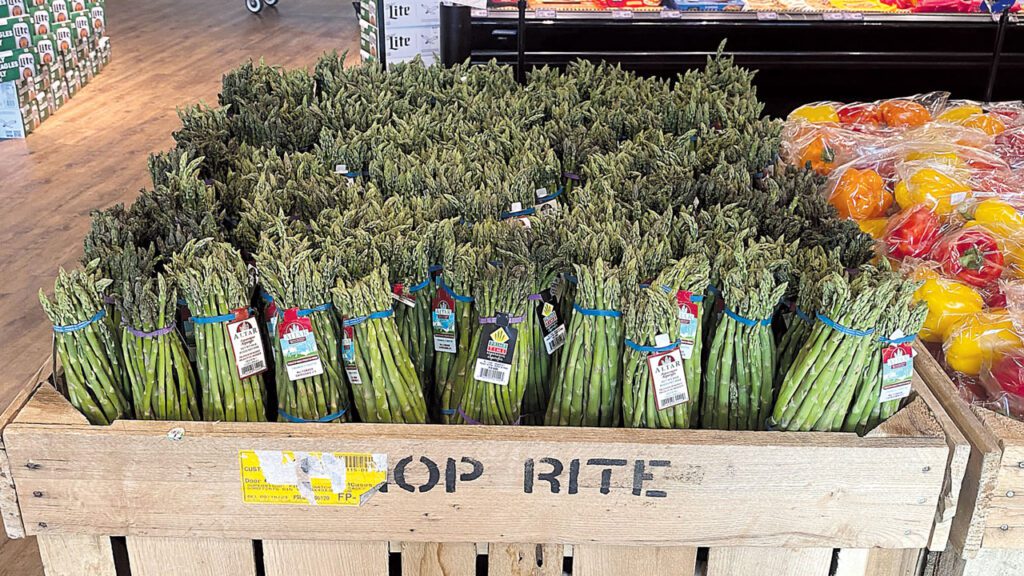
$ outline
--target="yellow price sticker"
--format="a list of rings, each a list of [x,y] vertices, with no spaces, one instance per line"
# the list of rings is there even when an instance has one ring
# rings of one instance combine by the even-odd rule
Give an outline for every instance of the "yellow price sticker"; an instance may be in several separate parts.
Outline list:
[[[361,506],[387,481],[387,454],[356,453],[240,450],[239,455],[243,501],[248,504],[261,504],[331,506]]]

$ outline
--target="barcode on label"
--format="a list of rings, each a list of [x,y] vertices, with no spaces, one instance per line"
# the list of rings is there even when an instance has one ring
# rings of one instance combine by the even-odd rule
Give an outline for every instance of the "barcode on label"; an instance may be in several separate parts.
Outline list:
[[[484,368],[478,371],[480,376],[478,379],[484,380],[497,379],[501,379],[504,373],[503,371]]]
[[[508,385],[510,379],[511,365],[502,363],[478,358],[476,362],[474,377],[478,380],[503,386]]]
[[[664,400],[663,405],[668,406],[673,406],[685,402],[688,396],[681,394],[674,396],[670,397]]]
[[[544,343],[548,355],[552,354],[564,345],[566,340],[566,330],[565,330],[564,324],[559,326],[552,332],[544,337]]]
[[[242,374],[253,374],[261,372],[267,369],[266,363],[262,361],[239,366],[239,372]]]

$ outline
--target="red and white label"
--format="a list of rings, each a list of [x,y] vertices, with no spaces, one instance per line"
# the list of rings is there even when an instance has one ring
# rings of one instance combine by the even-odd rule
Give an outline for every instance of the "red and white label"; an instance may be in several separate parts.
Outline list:
[[[266,371],[268,367],[256,318],[251,317],[245,307],[234,311],[235,319],[227,324],[226,328],[228,332],[233,349],[236,368],[240,379],[245,379]]]

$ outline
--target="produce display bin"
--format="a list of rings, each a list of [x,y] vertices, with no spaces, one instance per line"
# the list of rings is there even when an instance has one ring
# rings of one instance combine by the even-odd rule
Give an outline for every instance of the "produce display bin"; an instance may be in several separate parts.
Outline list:
[[[382,575],[400,563],[402,575],[561,575],[565,562],[576,576],[694,574],[699,556],[708,576],[789,575],[917,575],[930,550],[945,550],[970,447],[927,386],[915,377],[916,394],[907,406],[864,438],[849,434],[476,426],[118,421],[107,427],[91,426],[53,386],[47,363],[0,418],[0,506],[9,536],[37,535],[48,576],[114,576],[116,564],[129,564],[132,575]],[[386,469],[386,482],[343,506],[331,494],[357,490],[363,472]],[[318,484],[310,479],[332,450],[348,467]],[[300,451],[283,476],[270,465],[285,451]],[[275,488],[260,494],[274,475]],[[252,466],[254,450],[260,454],[259,466]]]
[[[916,360],[918,373],[971,444],[971,455],[950,537],[949,547],[938,564],[942,576],[994,574],[1018,574],[1024,572],[1024,423],[978,406],[970,406],[958,393],[954,384],[939,364],[919,343]]]

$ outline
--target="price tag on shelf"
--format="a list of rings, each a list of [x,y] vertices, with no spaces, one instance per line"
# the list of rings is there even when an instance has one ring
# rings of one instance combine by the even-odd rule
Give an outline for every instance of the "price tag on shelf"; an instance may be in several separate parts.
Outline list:
[[[863,13],[857,12],[843,12],[843,19],[849,21],[863,21],[864,17]]]
[[[536,9],[535,14],[536,18],[541,19],[553,19],[557,18],[557,11],[552,9]]]
[[[483,18],[488,16],[488,9],[471,9],[471,18]]]
[[[613,19],[632,19],[634,14],[632,10],[614,10],[610,13]]]
[[[771,21],[778,20],[778,13],[774,12],[757,12],[756,17],[758,21]]]
[[[677,19],[681,17],[681,11],[677,10],[662,10],[659,16],[663,19]]]
[[[822,14],[822,19],[826,21],[841,21],[846,19],[844,13],[840,12],[826,12]]]

